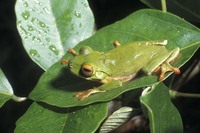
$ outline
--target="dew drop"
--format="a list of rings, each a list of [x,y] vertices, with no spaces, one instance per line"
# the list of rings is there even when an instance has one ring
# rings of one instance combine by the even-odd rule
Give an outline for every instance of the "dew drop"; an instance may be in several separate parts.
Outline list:
[[[81,13],[76,11],[75,14],[76,17],[81,18]]]
[[[30,16],[30,13],[27,11],[26,11],[22,13],[22,17],[26,20],[28,20]]]
[[[37,3],[41,6],[44,4],[41,2]]]
[[[40,42],[40,45],[44,46],[46,45],[42,42]]]
[[[21,26],[21,20],[19,21],[17,21],[18,26]]]
[[[31,31],[33,31],[33,29],[34,31],[33,26],[29,25],[26,26],[28,26],[28,30]]]
[[[28,3],[26,1],[23,3],[24,7],[28,7]]]
[[[33,34],[29,33],[26,35],[30,36]]]
[[[41,42],[41,39],[36,37],[37,36],[33,36],[32,38],[32,42]]]
[[[50,38],[46,38],[46,41],[49,42],[50,42]]]
[[[50,14],[50,12],[48,8],[46,7],[43,8],[43,9],[45,13]]]
[[[49,48],[50,50],[54,52],[55,55],[58,55],[58,51],[54,45],[50,45]]]
[[[31,56],[35,56],[39,54],[38,53],[35,49],[31,49],[29,52],[29,53]]]
[[[88,4],[87,3],[83,3],[84,6],[87,7],[88,7]]]
[[[39,24],[43,29],[46,25],[45,24],[45,23],[40,21]]]
[[[35,18],[32,18],[31,20],[32,24],[35,20]]]
[[[47,31],[43,30],[41,30],[41,34],[42,32],[45,36],[47,33]]]
[[[27,35],[28,33],[26,30],[26,29],[21,26],[20,27],[20,28],[23,33],[21,33]]]
[[[34,18],[32,18],[31,21],[32,24],[37,25],[38,19]]]

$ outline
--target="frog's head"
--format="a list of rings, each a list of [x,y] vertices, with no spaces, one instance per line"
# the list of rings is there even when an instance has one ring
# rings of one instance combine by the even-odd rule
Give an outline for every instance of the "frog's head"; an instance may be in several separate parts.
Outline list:
[[[79,54],[76,54],[73,59],[69,60],[68,65],[69,70],[74,74],[78,76],[86,79],[89,80],[99,81],[107,77],[108,77],[107,69],[106,68],[104,64],[104,60],[102,58],[102,53],[101,53],[97,51],[93,51],[90,47],[86,46],[85,46],[81,48],[80,47]]]

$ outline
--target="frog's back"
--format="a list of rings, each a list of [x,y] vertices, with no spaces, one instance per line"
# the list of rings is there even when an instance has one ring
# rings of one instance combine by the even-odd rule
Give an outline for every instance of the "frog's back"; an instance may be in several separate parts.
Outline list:
[[[143,44],[133,43],[129,43],[122,45],[118,46],[112,50],[107,53],[106,54],[107,57],[105,58],[108,60],[112,60],[109,62],[115,62],[111,64],[107,64],[107,66],[110,66],[110,68],[115,75],[112,76],[119,76],[117,75],[124,76],[134,74],[144,67],[142,66],[146,66],[153,56],[161,52],[166,52],[166,50],[164,46],[156,45],[151,46]]]

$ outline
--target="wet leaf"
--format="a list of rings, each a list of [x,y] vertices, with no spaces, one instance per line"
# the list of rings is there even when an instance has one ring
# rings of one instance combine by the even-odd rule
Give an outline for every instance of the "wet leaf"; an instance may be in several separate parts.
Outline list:
[[[12,98],[13,94],[13,90],[10,84],[4,74],[0,68],[0,107],[4,105],[3,104],[7,101]]]
[[[41,67],[45,70],[60,59],[70,47],[74,47],[76,44],[92,35],[94,26],[94,18],[87,1],[88,0],[32,0],[34,1],[27,0],[17,0],[15,8],[17,19],[17,27],[22,39],[24,47],[31,58]]]

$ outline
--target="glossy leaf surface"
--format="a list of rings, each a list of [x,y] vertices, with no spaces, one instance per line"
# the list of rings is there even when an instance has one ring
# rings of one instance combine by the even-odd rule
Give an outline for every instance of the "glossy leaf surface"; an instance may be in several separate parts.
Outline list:
[[[112,44],[116,39],[122,44],[126,42],[156,40],[162,40],[167,39],[168,43],[166,47],[170,50],[176,47],[180,47],[180,55],[178,59],[173,63],[173,66],[180,67],[190,59],[195,52],[200,46],[200,30],[182,19],[178,17],[171,14],[155,10],[141,10],[132,14],[126,18],[102,29],[97,32],[93,36],[78,44],[74,49],[78,51],[79,48],[86,45],[91,47],[93,49],[99,51],[106,52],[114,48]],[[108,101],[118,96],[124,92],[142,87],[148,86],[158,82],[156,76],[147,76],[143,75],[134,80],[123,84],[123,86],[103,93],[93,95],[81,101],[72,96],[77,92],[92,88],[92,87],[97,86],[92,82],[87,81],[73,75],[66,69],[66,66],[61,65],[59,61],[52,66],[40,79],[38,83],[34,89],[29,96],[32,100],[41,101],[53,105],[61,107],[65,107],[80,106],[87,105],[91,103],[104,101]],[[73,58],[68,52],[62,59],[68,59]]]
[[[94,26],[94,18],[89,6],[87,0],[28,0],[17,0],[15,8],[17,19],[17,27],[22,39],[24,47],[29,55],[33,60],[35,62],[41,67],[45,70],[60,59],[68,49],[68,48],[73,47],[78,43],[88,37],[92,35]]]
[[[148,92],[140,97],[140,100],[142,104],[144,111],[148,117],[150,121],[150,125],[151,133],[169,133],[167,132],[174,133],[183,133],[183,129],[182,120],[178,111],[171,101],[168,88],[161,83],[160,84],[156,86],[149,92]]]
[[[40,105],[36,103],[33,103],[29,108],[25,114],[17,121],[16,126],[15,133],[45,133],[57,133],[55,132],[64,133],[91,133],[96,131],[100,124],[107,115],[107,103],[98,104],[81,108],[76,108],[64,109],[45,106]]]
[[[12,98],[13,94],[13,90],[10,84],[4,74],[0,68],[0,107],[4,105],[3,104],[7,101]]]
[[[136,109],[134,109],[130,107],[123,107],[121,108],[116,111],[111,115],[108,117],[106,121],[105,121],[100,129],[99,133],[108,133],[122,125],[129,120],[134,116],[138,114],[140,112]]]

